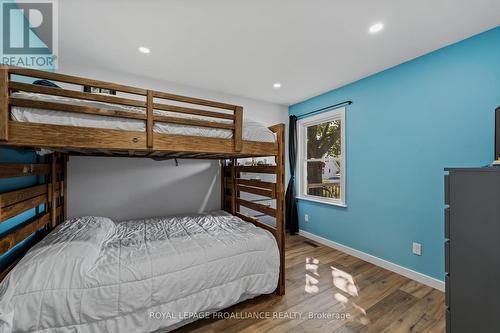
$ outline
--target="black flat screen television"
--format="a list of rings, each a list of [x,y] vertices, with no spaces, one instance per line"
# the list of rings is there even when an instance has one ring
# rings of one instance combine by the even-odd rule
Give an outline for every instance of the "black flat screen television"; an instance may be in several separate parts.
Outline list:
[[[496,108],[495,117],[495,160],[500,159],[500,107],[498,107]]]

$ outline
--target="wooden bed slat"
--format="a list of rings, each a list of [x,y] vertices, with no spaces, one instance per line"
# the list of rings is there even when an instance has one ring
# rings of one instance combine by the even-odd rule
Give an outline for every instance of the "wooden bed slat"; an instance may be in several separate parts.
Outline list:
[[[39,206],[42,204],[47,204],[48,201],[47,194],[43,194],[38,196],[13,204],[9,206],[3,207],[0,210],[0,222],[3,222],[8,219],[31,209]]]
[[[233,140],[208,137],[190,136],[154,133],[155,150],[159,150],[203,153],[201,152],[210,153],[217,153],[227,151],[231,151],[233,148]]]
[[[87,100],[103,102],[122,105],[146,108],[146,102],[144,101],[137,100],[114,96],[113,94],[108,96],[66,89],[50,87],[44,86],[11,81],[9,84],[10,89],[16,90],[37,93],[58,96],[80,99]]]
[[[258,180],[252,179],[237,179],[237,184],[267,189],[273,191],[275,191],[276,187],[275,183]]]
[[[71,104],[36,100],[32,100],[14,97],[10,97],[9,100],[10,105],[14,106],[23,107],[43,109],[86,114],[122,118],[142,120],[146,120],[146,114],[142,113],[136,113],[132,112],[86,106]]]
[[[152,91],[155,98],[170,100],[192,104],[200,105],[217,108],[231,110],[235,111],[236,105],[234,105],[213,101],[197,98],[191,97],[156,91]]]
[[[32,186],[4,193],[0,193],[0,212],[3,207],[5,207],[43,194],[47,194],[47,187],[46,183],[41,185]]]
[[[178,106],[158,103],[154,103],[153,106],[154,109],[173,112],[203,116],[208,117],[225,119],[234,120],[235,116],[231,114],[198,109]]]
[[[146,96],[148,90],[129,86],[118,84],[97,80],[85,78],[63,74],[43,71],[25,68],[13,67],[9,67],[9,71],[11,74],[15,74],[28,77],[46,79],[61,82],[74,84],[79,85],[84,85],[119,91],[122,92],[139,95]]]
[[[243,220],[251,223],[257,226],[269,231],[274,235],[276,234],[276,229],[273,227],[260,221],[256,218],[243,214],[239,212],[236,212],[235,215]]]
[[[276,166],[260,165],[256,165],[258,166],[238,166],[236,167],[239,172],[258,173],[272,174],[276,174],[277,170]]]
[[[242,156],[251,157],[266,156],[270,156],[278,154],[278,143],[268,142],[248,141],[244,140],[242,150],[238,153]]]
[[[47,213],[43,213],[30,219],[23,224],[16,228],[10,231],[4,236],[0,240],[0,256],[12,248],[17,244],[25,239],[30,235],[37,230],[41,228],[50,222],[50,215]]]
[[[194,119],[189,119],[176,117],[157,115],[155,115],[154,118],[155,121],[170,123],[204,127],[216,128],[225,129],[233,129],[234,125],[230,123],[223,123],[211,121]]]
[[[88,148],[111,149],[123,150],[134,149],[146,149],[146,136],[145,132],[128,131],[92,128],[43,124],[29,123],[9,121],[9,128],[11,136],[8,144],[18,146],[76,148]]]
[[[15,177],[28,176],[48,174],[50,171],[50,164],[20,164],[0,163],[0,178],[10,178]]]
[[[238,204],[253,210],[258,211],[267,215],[274,217],[276,216],[276,210],[273,208],[264,205],[249,201],[239,198],[236,199],[237,204]]]
[[[118,157],[149,158],[160,161],[163,160],[167,160],[176,158],[189,159],[219,159],[216,154],[204,153],[172,153],[152,150],[148,151],[140,150],[128,150],[125,152],[121,151],[114,151],[112,157]],[[76,150],[68,152],[69,155],[74,156],[83,156],[106,157],[111,156],[92,149],[84,152],[77,152]],[[128,154],[133,152],[135,154],[132,156]]]
[[[263,196],[274,199],[276,196],[275,192],[268,190],[263,189],[254,187],[250,187],[241,185],[237,185],[237,189],[238,191],[242,191],[247,193],[251,193],[257,195]]]

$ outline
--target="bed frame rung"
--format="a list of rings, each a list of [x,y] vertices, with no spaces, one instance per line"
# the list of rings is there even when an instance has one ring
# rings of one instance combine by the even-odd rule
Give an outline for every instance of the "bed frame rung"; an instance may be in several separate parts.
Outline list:
[[[73,98],[110,103],[129,106],[145,108],[147,102],[134,99],[119,97],[112,95],[102,95],[91,93],[59,88],[49,87],[43,86],[12,81],[8,83],[10,88],[15,91],[23,91],[57,96]]]
[[[95,107],[53,102],[36,100],[32,100],[15,97],[11,97],[9,100],[9,104],[13,106],[43,109],[67,112],[87,114],[111,117],[123,118],[141,120],[146,120],[146,115],[142,113],[137,113],[126,111],[122,111]]]
[[[47,193],[47,187],[46,183],[41,185],[32,186],[21,189],[3,193],[0,193],[0,210],[5,207],[40,195]]]
[[[15,177],[30,176],[48,174],[50,171],[50,164],[18,164],[4,163],[0,163],[0,178],[10,178]]]
[[[265,214],[274,217],[276,217],[276,211],[275,209],[262,204],[260,204],[243,199],[239,198],[236,199],[237,204],[245,207]]]
[[[236,211],[235,215],[245,221],[249,222],[270,232],[274,235],[276,235],[276,230],[275,228],[260,221],[256,218],[237,212]]]
[[[276,174],[277,170],[276,166],[268,165],[258,165],[256,166],[236,166],[237,172],[260,173],[271,174]]]
[[[22,201],[6,207],[2,207],[0,210],[0,222],[4,222],[6,220],[22,213],[29,210],[37,207],[43,204],[47,204],[48,200],[46,193],[23,201]]]
[[[254,187],[261,188],[273,191],[277,190],[276,189],[276,184],[271,182],[263,181],[255,179],[244,179],[238,178],[240,179],[236,179],[236,183],[240,185],[242,185]]]
[[[4,236],[0,240],[0,256],[12,248],[17,244],[25,239],[34,232],[41,228],[50,222],[50,213],[43,213],[32,218],[17,228],[10,231]]]
[[[46,79],[49,80],[79,85],[96,87],[105,89],[114,90],[126,93],[146,96],[148,90],[129,86],[103,81],[85,78],[64,74],[19,67],[8,67],[9,73],[34,78]]]
[[[270,198],[275,199],[277,194],[273,191],[259,188],[255,187],[251,187],[242,185],[237,185],[237,190],[240,191],[253,194]]]

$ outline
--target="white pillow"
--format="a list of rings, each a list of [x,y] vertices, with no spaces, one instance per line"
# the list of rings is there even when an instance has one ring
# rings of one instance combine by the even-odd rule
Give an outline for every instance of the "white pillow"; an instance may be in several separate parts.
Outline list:
[[[80,241],[81,242],[88,242],[97,247],[100,248],[105,239],[112,235],[115,231],[115,223],[108,218],[104,217],[88,216],[78,217],[72,218],[66,221],[44,239],[45,242],[55,243],[72,242]]]
[[[104,217],[85,216],[87,217],[72,218],[59,226],[32,248],[28,252],[12,270],[0,285],[0,322],[2,315],[2,302],[12,296],[15,290],[22,292],[28,292],[45,288],[73,288],[83,287],[86,277],[86,273],[90,271],[99,258],[101,246],[115,231],[115,223],[109,219]]]
[[[48,262],[58,261],[63,257],[69,259],[78,259],[86,266],[91,266],[99,256],[101,247],[105,240],[115,233],[115,224],[110,218],[90,216],[69,219],[59,226],[37,244],[29,251],[18,265]]]

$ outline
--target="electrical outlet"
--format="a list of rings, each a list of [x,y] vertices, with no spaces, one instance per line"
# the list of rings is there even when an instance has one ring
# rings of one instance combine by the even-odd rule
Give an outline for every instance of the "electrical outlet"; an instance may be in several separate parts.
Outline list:
[[[420,256],[422,255],[422,245],[419,243],[413,242],[412,250],[413,254]]]
[[[305,214],[304,217],[305,222],[308,222],[309,221],[309,217],[308,214]]]

